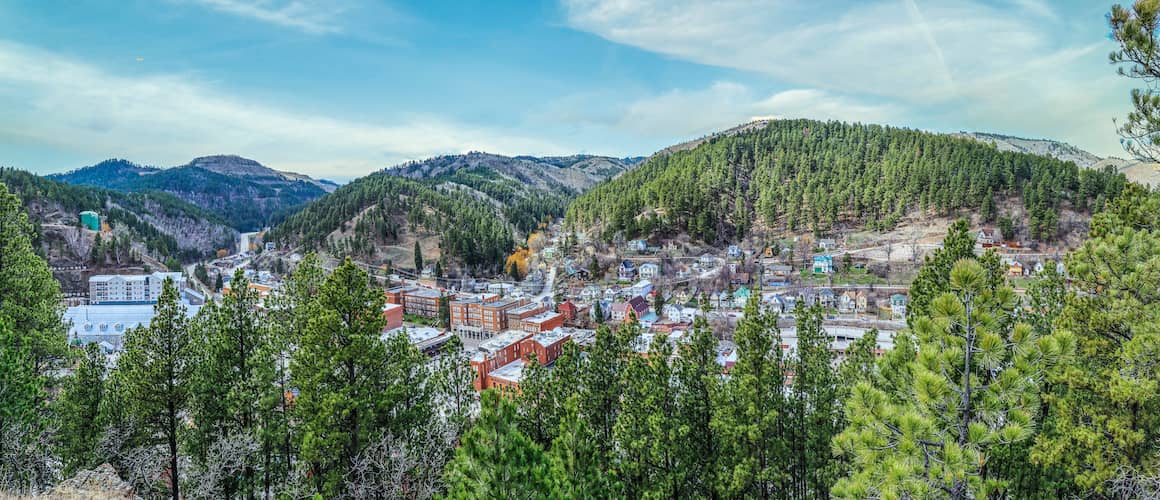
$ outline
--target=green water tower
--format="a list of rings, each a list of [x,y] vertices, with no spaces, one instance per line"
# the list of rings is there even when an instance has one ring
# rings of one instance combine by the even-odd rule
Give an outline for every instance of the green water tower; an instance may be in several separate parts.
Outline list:
[[[101,228],[100,218],[96,211],[84,211],[79,214],[82,227],[98,232]]]

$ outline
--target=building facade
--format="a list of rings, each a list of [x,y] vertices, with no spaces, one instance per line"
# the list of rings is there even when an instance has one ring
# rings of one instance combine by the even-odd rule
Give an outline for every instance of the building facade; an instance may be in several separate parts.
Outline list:
[[[185,285],[185,279],[181,273],[155,272],[147,275],[100,275],[92,276],[89,280],[89,299],[91,304],[151,304],[156,303],[162,292],[165,279],[172,279],[179,292]]]

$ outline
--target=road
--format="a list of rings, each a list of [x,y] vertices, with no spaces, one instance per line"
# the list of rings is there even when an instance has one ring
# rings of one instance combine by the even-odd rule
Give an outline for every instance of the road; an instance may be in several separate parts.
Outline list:
[[[554,297],[554,285],[557,273],[557,269],[554,265],[547,274],[545,278],[543,291],[536,297],[536,301],[540,301],[545,297]]]

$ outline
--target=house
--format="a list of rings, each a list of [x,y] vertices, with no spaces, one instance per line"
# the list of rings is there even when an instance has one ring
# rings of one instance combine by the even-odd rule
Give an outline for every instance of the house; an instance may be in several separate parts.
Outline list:
[[[792,267],[788,265],[780,264],[775,264],[764,267],[767,274],[777,278],[784,278],[792,274]]]
[[[658,264],[649,262],[651,263],[645,263],[639,266],[639,274],[642,279],[652,279],[660,274],[660,267]]]
[[[818,297],[817,295],[817,291],[811,288],[805,288],[800,290],[798,298],[803,304],[804,306],[808,307],[814,305],[817,301]]]
[[[557,311],[563,315],[565,322],[572,322],[578,315],[578,306],[569,300],[566,300],[558,306]]]
[[[611,302],[615,301],[618,297],[620,293],[618,287],[610,287],[605,289],[603,293],[603,299],[606,301]]]
[[[641,238],[637,240],[633,240],[629,242],[629,248],[634,251],[638,253],[644,253],[647,249],[647,242]]]
[[[588,285],[581,290],[580,297],[582,301],[589,302],[593,302],[597,300],[602,296],[602,292],[598,286],[592,285]]]
[[[823,288],[818,293],[818,303],[824,308],[833,308],[837,305],[835,293],[830,288]]]
[[[647,301],[642,297],[636,296],[626,302],[621,302],[613,304],[611,318],[613,321],[620,322],[626,321],[631,318],[638,319],[642,317],[648,312],[649,308]]]
[[[542,257],[545,259],[551,259],[555,257],[557,251],[556,247],[545,247],[541,252]]]
[[[762,252],[762,258],[768,259],[775,258],[779,252],[775,250],[773,246],[765,246]]]
[[[679,321],[681,313],[682,306],[675,304],[665,304],[661,312],[664,317],[674,321]]]
[[[742,255],[742,251],[739,245],[729,245],[727,248],[727,256],[730,258],[740,258]]]
[[[818,242],[818,247],[825,251],[829,251],[837,248],[837,244],[835,240],[827,238],[825,239],[820,239]]]
[[[771,311],[781,314],[787,312],[785,299],[780,293],[765,293],[762,300]]]
[[[840,311],[848,313],[865,311],[867,307],[867,294],[863,291],[857,291],[851,290],[840,294],[838,307]]]
[[[636,278],[637,274],[637,270],[634,264],[628,260],[624,260],[618,268],[618,279],[625,281],[630,281]]]
[[[821,256],[815,256],[813,259],[813,264],[812,269],[814,274],[832,274],[834,270],[833,263],[833,256],[823,255]]]
[[[732,261],[728,263],[728,268],[730,273],[736,273],[739,267],[739,263],[735,261]]]
[[[1008,275],[1014,277],[1023,276],[1024,272],[1024,267],[1021,262],[1016,260],[1011,263],[1008,270]]]
[[[728,295],[724,292],[714,292],[709,295],[709,303],[710,307],[715,308],[719,308],[724,307],[722,304],[723,301],[728,302],[729,300]]]
[[[717,257],[707,252],[699,257],[699,262],[702,266],[709,267],[714,266],[717,261]]]
[[[642,280],[635,284],[631,289],[631,294],[639,296],[647,296],[655,289],[651,281],[647,280]]]
[[[976,243],[985,247],[989,247],[993,246],[1001,241],[1001,237],[997,230],[990,228],[980,228],[976,234]]]
[[[1039,274],[1043,272],[1045,268],[1045,264],[1041,261],[1037,261],[1034,265],[1034,274]]]
[[[750,273],[736,273],[731,275],[730,280],[731,284],[736,285],[746,285],[750,284],[751,278]]]
[[[892,314],[895,318],[904,318],[906,315],[906,309],[908,300],[907,296],[900,293],[897,293],[890,296],[890,307]]]
[[[674,302],[682,304],[687,302],[693,297],[693,293],[689,289],[682,288],[675,291],[673,295]]]
[[[750,298],[752,292],[746,287],[742,286],[735,291],[732,295],[733,306],[738,308],[744,307]]]

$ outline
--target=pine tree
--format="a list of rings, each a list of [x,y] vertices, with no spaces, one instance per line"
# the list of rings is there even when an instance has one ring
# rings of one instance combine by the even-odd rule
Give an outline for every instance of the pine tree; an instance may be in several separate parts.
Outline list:
[[[795,312],[798,339],[794,355],[790,363],[794,375],[788,402],[789,410],[788,420],[792,421],[791,440],[795,465],[792,470],[794,496],[798,498],[826,498],[838,474],[838,463],[832,458],[830,442],[839,430],[841,415],[840,401],[841,393],[833,366],[833,354],[830,350],[830,338],[822,327],[823,311],[819,303],[807,308],[800,301]]]
[[[549,463],[542,449],[518,429],[514,404],[492,389],[481,393],[481,412],[473,427],[464,436],[453,460],[449,463],[445,477],[449,498],[463,499],[474,498],[545,498],[550,495],[553,484],[549,471]]]
[[[1039,406],[1037,385],[1045,370],[1074,351],[1074,338],[1066,334],[1038,336],[1030,326],[1012,321],[1017,301],[1010,287],[991,288],[989,272],[978,261],[961,260],[950,271],[950,290],[929,303],[931,317],[916,317],[912,323],[920,343],[916,358],[908,365],[914,390],[897,401],[868,383],[857,385],[846,405],[847,428],[834,440],[834,448],[852,458],[853,474],[838,481],[832,492],[839,497],[946,496],[952,498],[978,498],[1002,491],[1002,478],[988,477],[984,466],[993,447],[1030,438]]]
[[[674,367],[676,389],[677,415],[675,425],[677,429],[677,451],[685,489],[692,497],[710,498],[715,496],[719,480],[717,460],[721,453],[720,437],[714,428],[714,400],[722,389],[721,376],[722,366],[717,363],[717,340],[704,318],[699,316],[694,322],[689,343],[681,348]]]
[[[417,239],[414,244],[414,258],[415,272],[417,273],[422,271],[424,267],[424,261],[420,244]]]
[[[189,434],[195,458],[202,467],[212,467],[212,448],[217,444],[238,439],[260,440],[260,404],[270,385],[258,375],[264,366],[277,361],[270,356],[268,330],[257,312],[259,301],[258,292],[249,287],[249,282],[240,268],[234,275],[230,292],[219,306],[204,307],[195,322],[197,362],[193,372],[190,410],[195,426]],[[221,470],[218,475],[227,478],[221,485],[202,485],[221,488],[217,493],[229,498],[241,494],[252,496],[260,489],[256,474],[258,455],[246,453],[238,461],[229,465],[234,470]]]
[[[549,452],[550,471],[553,482],[552,496],[559,498],[612,498],[620,495],[620,485],[613,476],[602,471],[600,457],[592,440],[593,436],[586,422],[579,414],[578,396],[572,395],[564,402],[564,413]]]
[[[783,389],[785,382],[780,335],[776,325],[776,318],[761,311],[755,294],[746,306],[743,318],[738,324],[734,337],[738,351],[738,359],[723,390],[714,405],[718,410],[713,426],[720,433],[722,441],[720,494],[726,497],[745,497],[766,499],[791,495],[787,467],[790,457],[790,451],[785,437],[788,412]]]
[[[675,388],[671,381],[673,375],[670,361],[674,349],[665,335],[657,335],[648,349],[648,357],[630,356],[619,388],[623,395],[621,407],[614,425],[614,437],[620,455],[617,460],[616,475],[623,482],[626,496],[630,498],[686,498],[689,492],[684,491],[683,471],[678,461],[679,439]]]
[[[594,254],[590,259],[588,269],[591,279],[596,280],[600,278],[600,266],[597,258]]]
[[[654,293],[653,310],[659,317],[662,313],[665,305],[665,300],[663,291],[659,285],[655,288]]]
[[[439,319],[439,326],[443,328],[450,328],[450,324],[451,320],[450,315],[450,305],[451,297],[444,294],[440,296],[438,309]]]
[[[105,365],[106,360],[97,343],[89,343],[85,347],[82,355],[78,361],[74,375],[65,381],[61,396],[57,403],[57,414],[59,422],[59,430],[57,439],[60,444],[60,454],[64,463],[63,477],[70,477],[79,469],[97,465],[97,445],[103,429],[99,428],[98,412],[104,392]]]
[[[170,498],[180,500],[179,438],[184,425],[182,418],[190,396],[190,379],[195,357],[185,309],[178,300],[178,291],[172,280],[166,279],[155,309],[155,315],[149,325],[131,330],[125,335],[125,351],[119,359],[117,368],[124,380],[124,393],[129,412],[144,429],[146,435],[152,436],[166,446]]]
[[[1160,373],[1156,368],[1160,353],[1160,223],[1155,216],[1160,207],[1160,194],[1134,186],[1093,219],[1090,239],[1067,259],[1067,273],[1075,292],[1064,297],[1064,305],[1050,327],[1077,335],[1079,352],[1074,363],[1061,365],[1051,372],[1049,380],[1058,389],[1045,395],[1051,417],[1029,455],[1033,461],[1051,470],[1062,471],[1080,488],[1107,497],[1147,497],[1158,493],[1155,481],[1160,465],[1160,452],[1155,445],[1160,439]]]
[[[302,431],[301,457],[310,467],[316,492],[325,496],[340,496],[345,489],[343,478],[355,458],[372,439],[378,421],[385,411],[379,390],[388,358],[387,347],[379,338],[384,320],[381,313],[384,296],[369,286],[367,274],[348,260],[329,276],[318,291],[317,304],[302,336],[290,369],[300,393],[294,409]]]
[[[636,338],[639,328],[633,322],[623,326],[615,333],[605,326],[599,327],[596,331],[594,344],[588,350],[588,364],[580,376],[580,411],[590,426],[595,437],[597,450],[602,458],[601,463],[607,465],[611,463],[614,441],[613,431],[620,409],[622,398],[622,377],[626,368],[629,352],[628,346],[630,339]]]
[[[219,272],[216,277],[214,285],[214,292],[221,292],[224,286],[222,274]]]
[[[32,494],[52,480],[54,474],[47,425],[49,420],[48,393],[55,385],[54,373],[67,355],[66,337],[60,319],[59,286],[49,270],[46,262],[36,254],[32,243],[36,235],[16,196],[9,194],[5,186],[0,183],[0,436],[6,437],[0,444],[0,477],[8,478],[10,484]]]
[[[509,267],[508,272],[509,275],[513,281],[520,281],[521,277],[518,265],[514,262],[512,262]]]

